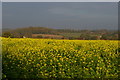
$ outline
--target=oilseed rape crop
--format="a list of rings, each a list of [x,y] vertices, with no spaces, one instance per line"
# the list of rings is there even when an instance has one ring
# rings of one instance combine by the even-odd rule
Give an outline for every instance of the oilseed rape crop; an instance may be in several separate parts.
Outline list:
[[[40,39],[20,38],[2,38],[2,56],[3,78],[118,78],[118,72],[119,74],[118,67],[119,67],[118,63],[118,59],[120,48],[118,45],[118,41],[116,40],[112,41],[114,40],[65,40],[45,39]]]

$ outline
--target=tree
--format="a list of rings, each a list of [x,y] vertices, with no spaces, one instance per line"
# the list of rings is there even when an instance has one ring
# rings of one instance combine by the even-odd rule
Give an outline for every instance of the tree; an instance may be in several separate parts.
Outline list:
[[[2,37],[6,37],[9,38],[7,37],[13,38],[14,37],[13,34],[10,33],[10,32],[6,32],[2,34]]]
[[[76,38],[72,37],[69,37],[69,40],[74,40]]]
[[[37,38],[44,38],[42,37],[44,36],[41,35],[37,36]]]

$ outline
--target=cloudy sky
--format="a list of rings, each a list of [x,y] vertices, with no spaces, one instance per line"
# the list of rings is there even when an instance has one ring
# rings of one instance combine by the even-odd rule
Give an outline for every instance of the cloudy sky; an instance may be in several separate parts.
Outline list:
[[[35,2],[37,3],[29,2],[8,2],[3,2],[2,5],[2,16],[3,28],[16,28],[21,27],[36,26],[53,28],[62,29],[100,29],[118,29],[118,6],[117,2]]]
[[[2,0],[2,2],[118,2],[120,0]]]
[[[0,33],[1,35],[2,23],[2,3],[0,1]]]

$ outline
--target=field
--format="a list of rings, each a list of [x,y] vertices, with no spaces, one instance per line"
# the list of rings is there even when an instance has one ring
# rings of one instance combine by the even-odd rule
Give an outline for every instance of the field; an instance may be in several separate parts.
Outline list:
[[[58,39],[62,39],[63,37],[64,36],[50,34],[32,34],[32,38],[33,36],[34,38],[37,37],[41,38],[39,37],[44,38],[51,38],[56,39],[54,38]]]
[[[118,41],[116,40],[65,40],[45,39],[39,39],[21,38],[2,38],[2,48],[3,74],[3,78],[50,78],[118,78],[118,59],[120,48],[118,45]]]

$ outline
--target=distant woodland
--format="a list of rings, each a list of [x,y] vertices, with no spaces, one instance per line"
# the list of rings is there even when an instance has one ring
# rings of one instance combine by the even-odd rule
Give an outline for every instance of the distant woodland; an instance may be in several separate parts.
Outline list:
[[[2,32],[2,37],[18,38],[43,38],[58,39],[63,39],[78,40],[118,40],[118,31],[116,30],[104,30],[106,29],[100,30],[79,30],[63,29],[55,29],[43,27],[28,27],[24,28],[10,29],[3,29]]]

